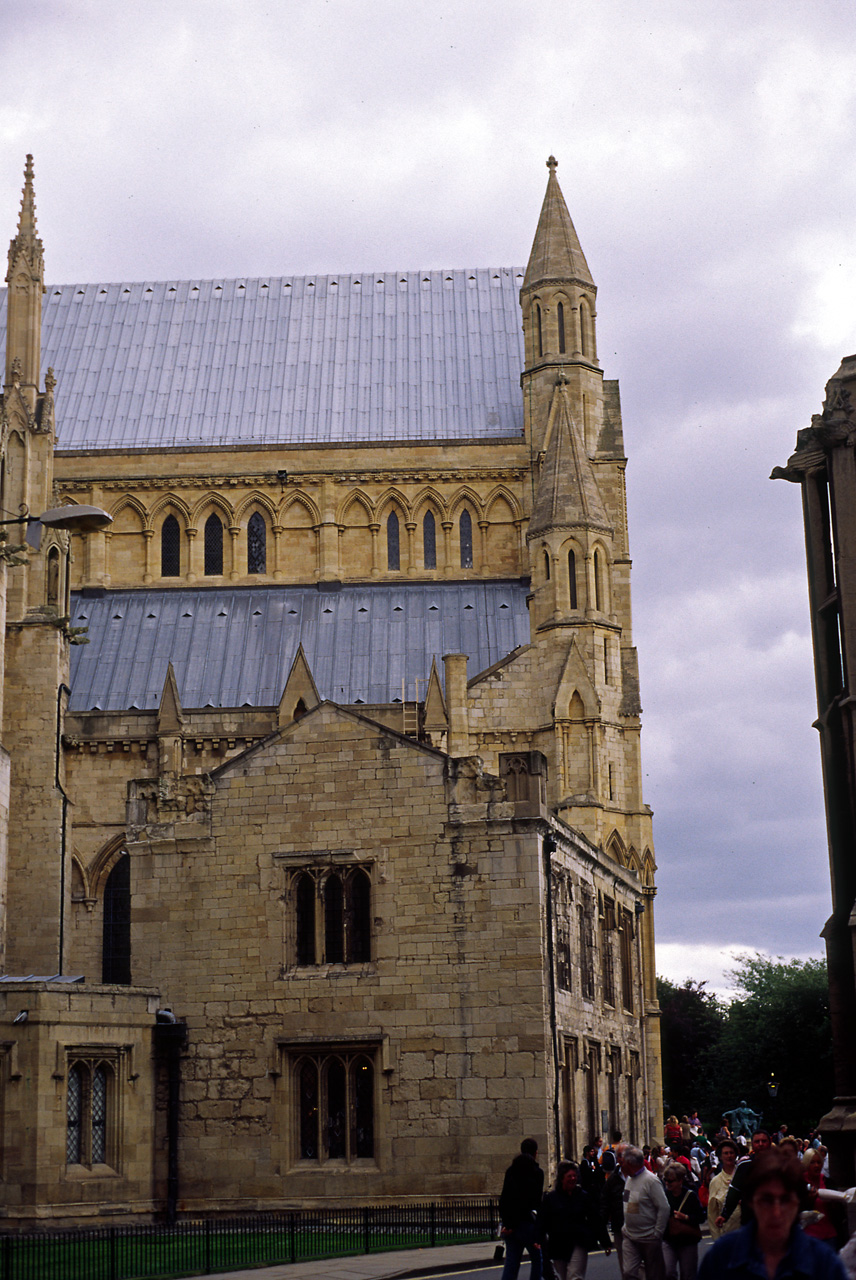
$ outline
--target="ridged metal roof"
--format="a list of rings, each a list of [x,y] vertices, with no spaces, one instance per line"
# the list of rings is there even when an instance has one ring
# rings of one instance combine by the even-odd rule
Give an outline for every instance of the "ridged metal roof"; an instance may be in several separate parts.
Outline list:
[[[57,378],[58,447],[63,450],[122,449],[144,447],[489,438],[521,435],[523,350],[518,293],[523,271],[500,268],[213,281],[48,286],[43,305],[43,370],[53,365]],[[5,294],[2,290],[2,326],[5,333]]]
[[[88,627],[89,644],[72,648],[70,711],[156,709],[159,705],[169,662],[173,662],[181,703],[186,708],[277,705],[301,641],[321,697],[344,703],[388,703],[402,698],[402,679],[407,699],[422,698],[434,656],[443,676],[441,656],[451,652],[468,654],[471,678],[530,639],[525,585],[519,582],[347,585],[334,592],[313,586],[199,590],[114,591],[99,598],[73,596],[72,625]]]

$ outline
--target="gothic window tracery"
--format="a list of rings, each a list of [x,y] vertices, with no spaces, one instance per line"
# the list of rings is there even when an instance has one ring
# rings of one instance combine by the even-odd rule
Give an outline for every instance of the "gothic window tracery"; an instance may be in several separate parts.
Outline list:
[[[373,1159],[375,1147],[375,1052],[373,1048],[319,1050],[303,1053],[293,1059],[292,1077],[296,1107],[297,1156],[301,1160],[323,1163],[334,1160],[350,1164],[360,1160]]]
[[[247,529],[247,574],[262,574],[266,572],[266,524],[264,518],[259,512],[255,512],[250,518]]]
[[[293,911],[293,962],[299,965],[368,963],[371,959],[371,875],[368,866],[350,867],[321,870],[310,868],[299,871],[291,881],[291,895]]]
[[[113,1131],[113,1117],[115,1113],[115,1064],[101,1057],[70,1051],[68,1062],[66,1108],[66,1163],[70,1166],[80,1166],[91,1169],[95,1165],[116,1164],[116,1135]]]

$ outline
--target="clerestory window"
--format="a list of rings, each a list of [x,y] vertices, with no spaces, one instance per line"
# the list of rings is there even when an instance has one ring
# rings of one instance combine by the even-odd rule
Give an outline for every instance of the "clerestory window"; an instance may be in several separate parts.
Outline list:
[[[260,513],[256,512],[251,517],[248,523],[247,534],[247,568],[248,574],[262,574],[266,572],[266,526],[264,518]]]

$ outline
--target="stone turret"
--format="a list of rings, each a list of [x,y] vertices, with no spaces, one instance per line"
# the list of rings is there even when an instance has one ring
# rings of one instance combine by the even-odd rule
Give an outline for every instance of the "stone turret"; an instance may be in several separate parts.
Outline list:
[[[525,343],[525,368],[521,378],[524,396],[524,416],[527,435],[536,451],[544,449],[544,432],[559,368],[565,373],[577,417],[590,450],[596,442],[595,423],[600,414],[603,390],[596,343],[596,288],[556,176],[557,161],[551,156],[546,163],[550,175],[520,295]]]

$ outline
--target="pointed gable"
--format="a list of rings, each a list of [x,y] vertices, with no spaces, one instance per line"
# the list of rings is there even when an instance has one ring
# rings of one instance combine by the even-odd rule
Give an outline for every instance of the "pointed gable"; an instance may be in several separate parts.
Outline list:
[[[549,173],[547,188],[523,283],[523,289],[532,288],[543,282],[575,280],[594,289],[594,282],[556,176],[557,161],[551,155],[547,162]]]
[[[530,537],[540,534],[551,528],[585,527],[611,534],[613,530],[598,484],[592,464],[585,450],[581,431],[574,419],[566,379],[560,373],[555,389],[548,422],[546,446],[528,532]]]
[[[299,644],[279,705],[277,723],[281,729],[316,707],[321,701],[317,688],[302,645]]]

